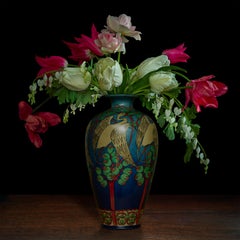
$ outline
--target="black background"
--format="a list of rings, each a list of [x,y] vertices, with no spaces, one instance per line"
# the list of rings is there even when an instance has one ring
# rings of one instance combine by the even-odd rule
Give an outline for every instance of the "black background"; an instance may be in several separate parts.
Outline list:
[[[65,40],[72,41],[81,34],[90,35],[90,29],[93,22],[98,30],[102,30],[108,15],[117,16],[124,13],[132,17],[132,24],[136,26],[136,30],[142,31],[142,41],[131,40],[126,46],[127,51],[126,58],[129,65],[135,66],[148,57],[160,55],[164,49],[175,47],[184,42],[187,47],[187,52],[191,57],[186,66],[189,76],[193,79],[206,75],[214,74],[217,80],[223,82],[228,85],[229,89],[228,93],[218,98],[219,104],[219,109],[203,109],[197,120],[201,126],[200,139],[211,161],[208,174],[204,174],[203,167],[199,164],[198,159],[194,159],[188,164],[183,163],[183,155],[185,151],[185,145],[182,141],[169,142],[159,129],[159,159],[153,182],[151,193],[183,194],[187,193],[238,194],[240,185],[239,168],[239,92],[240,88],[239,65],[239,42],[237,38],[239,30],[238,19],[239,9],[233,1],[228,1],[223,4],[210,5],[209,1],[170,1],[166,2],[160,1],[148,1],[143,4],[136,4],[122,1],[102,2],[67,1],[63,4],[51,2],[36,1],[36,3],[6,3],[2,6],[1,21],[2,62],[1,75],[1,119],[2,125],[1,133],[0,188],[1,193],[91,193],[85,160],[84,147],[84,139],[85,129],[90,119],[97,113],[107,108],[108,103],[101,100],[97,105],[95,109],[89,108],[78,114],[66,125],[61,125],[51,128],[43,137],[44,143],[42,149],[36,149],[29,141],[22,122],[18,119],[18,101],[27,100],[28,88],[39,69],[34,59],[35,55],[44,57],[54,55],[67,57],[70,53],[62,41]],[[53,103],[48,109],[58,113],[58,106]]]

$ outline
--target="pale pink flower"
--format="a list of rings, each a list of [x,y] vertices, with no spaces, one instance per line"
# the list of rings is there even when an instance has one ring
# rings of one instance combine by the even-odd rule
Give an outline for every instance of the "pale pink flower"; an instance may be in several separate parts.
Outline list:
[[[122,14],[118,16],[120,17],[110,16],[110,14],[107,18],[107,29],[112,32],[116,33],[120,33],[123,39],[123,43],[124,41],[125,43],[129,41],[126,37],[132,37],[136,40],[141,40],[141,32],[137,31],[135,31],[136,27],[131,25],[133,24],[131,22],[131,17],[126,15],[127,14]]]
[[[101,50],[104,54],[109,54],[122,51],[123,50],[122,45],[123,44],[121,36],[118,34],[116,35],[107,31],[102,31],[98,36],[98,37],[95,41],[96,44]]]

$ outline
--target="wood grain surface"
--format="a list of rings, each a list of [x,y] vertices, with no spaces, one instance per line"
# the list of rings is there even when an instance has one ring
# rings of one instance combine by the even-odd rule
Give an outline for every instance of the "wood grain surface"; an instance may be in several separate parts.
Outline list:
[[[140,228],[131,230],[111,230],[103,228],[100,224],[97,214],[94,200],[92,195],[8,195],[5,199],[0,202],[0,240],[81,240],[96,239],[112,240],[116,239],[129,240],[153,239],[166,240],[240,240],[240,195],[150,195],[146,205]]]

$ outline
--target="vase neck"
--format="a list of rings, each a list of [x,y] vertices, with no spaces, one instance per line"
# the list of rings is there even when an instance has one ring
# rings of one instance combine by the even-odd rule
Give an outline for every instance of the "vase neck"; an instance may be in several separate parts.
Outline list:
[[[113,95],[108,95],[108,96],[110,99],[111,103],[111,107],[113,108],[118,107],[133,108],[133,104],[135,99],[136,99],[136,96],[135,95],[123,94],[111,94]]]

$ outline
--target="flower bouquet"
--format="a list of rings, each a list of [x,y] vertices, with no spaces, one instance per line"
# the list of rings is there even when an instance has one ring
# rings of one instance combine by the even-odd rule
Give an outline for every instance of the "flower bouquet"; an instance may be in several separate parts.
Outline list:
[[[31,142],[39,149],[42,145],[41,135],[51,127],[61,123],[67,123],[70,117],[75,115],[79,111],[83,111],[87,105],[97,107],[98,100],[104,96],[116,94],[126,94],[135,95],[140,101],[143,107],[152,112],[158,125],[169,140],[174,140],[177,134],[186,144],[185,162],[189,162],[193,153],[204,167],[206,174],[208,169],[209,159],[198,137],[200,130],[200,125],[195,122],[196,115],[201,112],[201,108],[218,108],[218,97],[226,93],[229,88],[223,83],[215,80],[215,75],[206,75],[193,79],[189,79],[186,69],[176,65],[186,64],[190,57],[186,52],[186,47],[183,42],[176,47],[162,51],[159,55],[149,57],[136,66],[132,67],[121,62],[121,56],[126,54],[126,46],[130,39],[141,40],[141,32],[136,30],[131,21],[131,17],[124,14],[117,16],[108,15],[105,27],[99,32],[93,23],[90,36],[83,34],[75,38],[74,42],[62,41],[68,48],[71,54],[68,58],[57,56],[44,57],[36,56],[36,61],[40,68],[29,88],[28,101],[19,101],[19,118],[24,121],[26,131]],[[61,105],[66,106],[62,116],[55,113],[40,110],[50,99],[54,99]],[[42,91],[46,95],[46,100],[39,102],[36,95]]]

